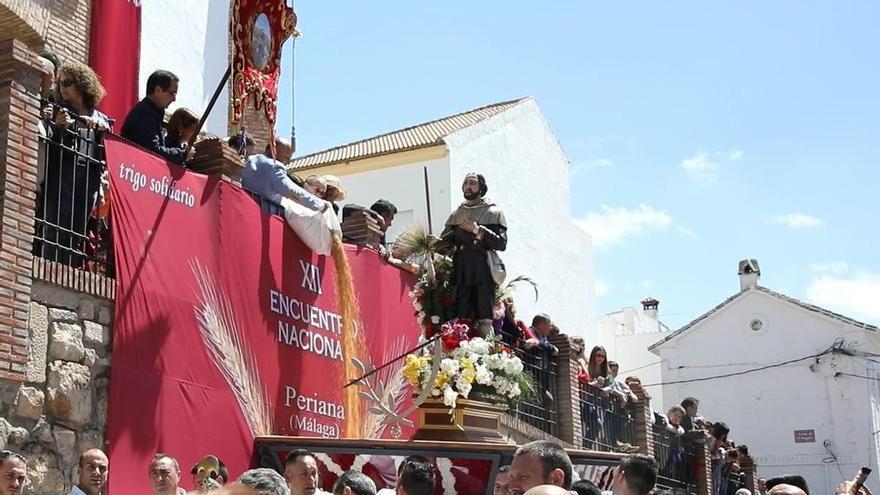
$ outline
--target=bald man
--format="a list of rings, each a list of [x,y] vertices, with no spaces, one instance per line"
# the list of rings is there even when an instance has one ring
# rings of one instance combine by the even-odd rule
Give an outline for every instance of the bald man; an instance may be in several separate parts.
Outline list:
[[[807,495],[805,491],[797,486],[786,484],[778,484],[769,490],[768,495]]]
[[[109,460],[105,453],[99,449],[90,449],[81,454],[78,465],[79,475],[77,485],[72,488],[68,495],[102,495],[107,482],[109,471]]]
[[[569,491],[561,487],[554,485],[538,485],[526,491],[523,495],[570,495]]]

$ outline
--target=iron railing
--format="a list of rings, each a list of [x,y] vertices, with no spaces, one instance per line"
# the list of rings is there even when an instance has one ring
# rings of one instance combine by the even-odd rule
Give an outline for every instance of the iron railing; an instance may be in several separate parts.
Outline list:
[[[651,433],[654,450],[654,454],[658,467],[657,487],[679,493],[683,493],[696,495],[697,491],[695,471],[695,458],[696,449],[694,444],[680,435],[670,430],[664,425],[653,423],[651,427]]]
[[[103,139],[101,132],[80,126],[78,119],[65,130],[44,118],[40,123],[38,146],[37,190],[33,252],[35,256],[84,270],[113,276],[113,258],[108,216],[102,219],[96,210],[105,166]]]
[[[518,418],[526,423],[554,436],[558,436],[559,431],[558,424],[557,397],[558,383],[558,365],[556,359],[548,353],[541,351],[526,351],[515,347],[514,352],[522,360],[525,371],[531,374],[537,387],[535,396],[520,403],[517,407],[515,413]]]
[[[586,383],[579,383],[579,404],[581,413],[582,431],[582,445],[585,449],[613,452],[627,452],[633,450],[635,435],[635,426],[631,408],[618,397]]]

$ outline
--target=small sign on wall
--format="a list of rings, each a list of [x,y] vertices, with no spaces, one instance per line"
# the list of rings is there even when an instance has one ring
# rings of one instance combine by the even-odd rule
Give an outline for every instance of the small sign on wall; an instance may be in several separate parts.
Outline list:
[[[794,430],[794,443],[815,443],[815,432],[812,428],[808,430]]]

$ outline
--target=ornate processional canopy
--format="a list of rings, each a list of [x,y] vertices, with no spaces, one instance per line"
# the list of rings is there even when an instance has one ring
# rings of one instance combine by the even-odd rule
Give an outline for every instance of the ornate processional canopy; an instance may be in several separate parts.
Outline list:
[[[283,43],[292,35],[296,35],[297,18],[292,8],[288,7],[285,0],[233,0],[230,18],[230,27],[233,43],[231,58],[232,62],[232,97],[233,107],[231,123],[238,124],[242,121],[243,111],[249,98],[253,98],[254,109],[262,108],[269,125],[270,132],[274,133],[277,110],[277,92],[280,75],[280,62]]]

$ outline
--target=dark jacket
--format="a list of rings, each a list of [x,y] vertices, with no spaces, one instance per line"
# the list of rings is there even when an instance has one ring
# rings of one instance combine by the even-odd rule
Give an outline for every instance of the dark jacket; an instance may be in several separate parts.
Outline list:
[[[185,154],[182,148],[167,147],[163,127],[164,110],[155,105],[149,98],[144,98],[132,108],[126,117],[121,130],[121,136],[178,164],[182,164]]]

